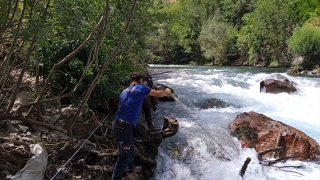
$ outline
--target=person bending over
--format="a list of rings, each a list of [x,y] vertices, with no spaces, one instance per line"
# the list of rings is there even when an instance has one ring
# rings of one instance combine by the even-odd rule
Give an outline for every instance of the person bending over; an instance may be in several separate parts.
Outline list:
[[[127,88],[123,90],[119,97],[119,107],[115,115],[114,121],[112,122],[112,126],[115,137],[118,144],[118,156],[113,172],[112,176],[112,180],[122,180],[122,173],[132,173],[134,169],[134,150],[133,131],[136,126],[139,119],[141,107],[144,100],[146,96],[162,97],[166,95],[171,94],[171,90],[168,88],[163,91],[161,90],[154,90],[142,84],[143,80],[143,74],[138,72],[134,72],[131,76],[131,83]]]
[[[160,129],[158,129],[156,130],[152,122],[151,109],[151,107],[153,111],[156,111],[157,107],[156,108],[157,101],[156,97],[152,96],[146,96],[143,101],[142,108],[142,109],[144,113],[145,119],[147,123],[148,128],[148,132],[158,132],[162,130]],[[153,82],[152,78],[150,74],[145,74],[144,76],[143,83],[144,85],[149,87],[149,88],[153,89]],[[139,135],[136,129],[136,127],[133,132],[134,140],[138,142],[142,142],[142,140]]]

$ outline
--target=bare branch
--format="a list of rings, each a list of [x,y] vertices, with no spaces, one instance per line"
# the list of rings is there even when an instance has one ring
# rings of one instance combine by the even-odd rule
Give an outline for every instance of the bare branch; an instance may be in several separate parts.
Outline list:
[[[19,78],[16,84],[15,90],[13,91],[12,96],[10,100],[10,102],[8,106],[7,107],[6,114],[9,114],[13,106],[13,105],[18,93],[18,91],[20,87],[21,82],[25,72],[30,60],[30,56],[33,48],[34,48],[36,40],[37,34],[35,34],[34,33],[33,38],[31,45],[29,49],[28,54],[26,58],[27,59],[25,63],[24,64],[23,68],[21,70]]]
[[[116,47],[113,52],[110,59],[105,61],[105,62],[102,67],[100,72],[98,73],[93,81],[90,85],[77,111],[74,115],[72,119],[68,125],[67,131],[69,136],[72,137],[72,127],[77,118],[83,109],[83,108],[85,104],[88,100],[92,92],[92,91],[98,82],[98,81],[103,74],[103,73],[108,65],[113,61],[118,53],[118,52],[123,41],[125,35],[131,22],[135,9],[137,4],[137,0],[135,0],[132,6],[129,17],[124,30]]]
[[[11,16],[10,20],[8,21],[9,22],[5,24],[5,23],[1,26],[0,31],[0,40],[2,36],[3,38],[3,34],[6,29],[11,26],[15,17],[17,12],[18,4],[19,0],[14,0],[16,1],[15,4],[14,9]],[[8,8],[7,12],[6,17],[9,19],[11,6],[11,0],[10,0],[8,4]]]
[[[42,90],[37,97],[34,102],[38,102],[42,97],[44,93],[46,88],[48,85],[53,74],[57,69],[60,66],[64,64],[68,61],[76,54],[82,49],[84,48],[84,47],[89,41],[93,36],[95,32],[98,28],[102,22],[103,18],[102,16],[99,21],[88,37],[86,39],[79,47],[72,52],[59,62],[54,65],[45,81],[44,86],[43,84]],[[28,114],[32,111],[33,107],[31,107],[28,112]]]
[[[3,61],[0,66],[0,72],[2,72],[6,67],[10,60],[15,48],[15,44],[16,45],[18,40],[18,36],[15,36],[10,49],[8,53],[5,57]],[[22,25],[22,22],[26,8],[26,1],[24,1],[23,4],[23,6],[21,14],[18,25],[16,30],[19,31]]]
[[[3,120],[19,120],[30,124],[39,126],[47,128],[51,130],[53,130],[66,134],[67,132],[66,130],[58,128],[58,127],[50,125],[51,124],[44,123],[37,121],[27,118],[26,118],[19,116],[6,115],[0,114],[0,121]]]
[[[283,148],[281,147],[275,147],[277,148],[273,148],[262,151],[258,153],[258,158],[259,160],[263,160],[262,156],[267,153],[272,152],[278,151],[282,151]]]
[[[93,59],[95,66],[96,71],[99,72],[100,70],[98,62],[98,58],[99,48],[105,33],[108,26],[108,17],[107,19],[109,12],[109,0],[106,0],[106,7],[104,13],[105,11],[104,16],[105,22],[100,34],[100,35],[95,45],[95,49],[93,57]]]

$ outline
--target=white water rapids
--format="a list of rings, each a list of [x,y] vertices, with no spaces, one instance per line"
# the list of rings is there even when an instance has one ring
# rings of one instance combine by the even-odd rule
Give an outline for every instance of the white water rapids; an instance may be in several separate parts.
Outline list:
[[[235,119],[236,115],[245,112],[254,111],[299,129],[320,143],[320,78],[304,77],[295,77],[287,75],[286,69],[276,69],[241,67],[188,66],[162,65],[150,65],[149,72],[154,73],[171,70],[173,72],[154,76],[154,82],[170,86],[175,92],[178,102],[160,102],[156,112],[154,122],[156,126],[161,127],[164,114],[179,120],[179,131],[175,136],[165,139],[160,146],[155,171],[154,180],[272,180],[320,180],[320,157],[315,161],[297,161],[289,160],[283,163],[277,163],[273,167],[260,165],[254,149],[241,149],[240,144],[236,138],[231,137],[227,127],[229,123]],[[276,94],[260,93],[260,81],[274,77],[277,73],[295,82],[298,92],[291,94],[284,93]],[[218,108],[200,109],[196,104],[210,98],[218,98],[229,104],[227,108]],[[244,176],[240,178],[239,171],[247,157],[251,157],[251,161]],[[302,166],[300,168],[285,166]]]

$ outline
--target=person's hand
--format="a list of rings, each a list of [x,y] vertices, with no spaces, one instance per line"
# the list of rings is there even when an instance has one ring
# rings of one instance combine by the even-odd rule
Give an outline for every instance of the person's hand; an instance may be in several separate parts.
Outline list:
[[[167,94],[171,94],[172,93],[170,89],[168,88],[166,88],[165,91]]]

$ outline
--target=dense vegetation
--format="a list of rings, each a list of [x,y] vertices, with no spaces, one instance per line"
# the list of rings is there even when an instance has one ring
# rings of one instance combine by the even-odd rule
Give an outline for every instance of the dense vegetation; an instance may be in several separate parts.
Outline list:
[[[19,89],[23,75],[28,71],[37,77],[36,87],[32,90],[34,94],[34,104],[44,102],[44,93],[49,86],[59,95],[58,99],[77,105],[81,108],[106,104],[108,98],[116,97],[128,82],[128,74],[135,70],[146,71],[146,63],[183,64],[242,65],[259,66],[291,66],[292,57],[299,56],[304,56],[307,68],[319,68],[320,60],[320,0],[314,0],[203,0],[158,0],[154,1],[118,0],[107,0],[103,1],[89,0],[1,0],[0,25],[1,93],[7,87],[15,87],[1,100],[10,102],[2,113],[9,113]],[[18,82],[10,82],[10,73],[16,67],[21,68]]]
[[[159,33],[157,50],[153,50],[153,52],[163,58],[163,63],[188,63],[193,60],[198,64],[210,63],[216,65],[233,65],[270,66],[282,66],[286,67],[291,66],[292,57],[297,56],[303,56],[310,60],[309,68],[315,68],[319,63],[319,47],[318,38],[319,34],[320,0],[298,0],[294,1],[290,0],[239,0],[235,1],[231,0],[218,0],[213,1],[201,0],[178,0],[173,2],[169,1],[163,4],[161,8],[157,11],[158,22],[157,29]]]

